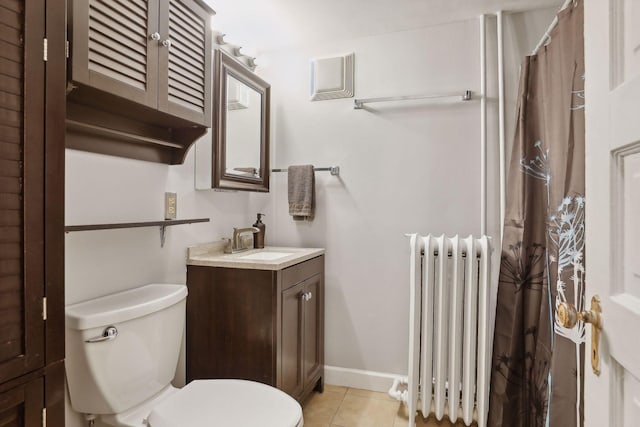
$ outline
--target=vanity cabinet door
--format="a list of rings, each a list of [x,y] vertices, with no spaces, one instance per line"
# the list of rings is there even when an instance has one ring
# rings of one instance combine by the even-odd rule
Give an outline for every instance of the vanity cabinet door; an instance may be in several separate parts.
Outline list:
[[[159,53],[159,83],[158,110],[210,128],[212,122],[211,103],[211,94],[212,80],[211,75],[212,63],[210,13],[193,0],[171,0],[160,3],[160,21],[162,37]]]
[[[115,1],[97,0],[72,0],[69,6],[71,11],[70,21],[72,50],[71,69],[71,80],[152,108],[157,108],[158,74],[158,48],[160,36],[158,25],[158,9],[160,0],[119,0]]]
[[[300,399],[313,389],[322,390],[322,382],[318,379],[322,376],[323,356],[323,291],[322,274],[317,274],[284,291],[282,295],[282,326],[281,389],[294,397]]]
[[[305,283],[303,282],[295,286],[284,291],[282,295],[282,340],[281,347],[282,351],[281,362],[281,389],[290,395],[295,397],[300,396],[303,390],[303,367],[302,363],[303,357],[303,323],[304,289]]]
[[[4,392],[0,393],[0,426],[15,427],[39,427],[43,425],[43,414],[44,402],[43,398],[44,394],[44,381],[41,377],[24,384],[16,387]]]
[[[303,382],[305,388],[312,386],[311,382],[320,374],[323,364],[323,343],[321,340],[323,336],[323,315],[324,307],[322,283],[322,274],[317,274],[304,282],[303,315],[302,323],[303,325],[303,352],[302,356]]]

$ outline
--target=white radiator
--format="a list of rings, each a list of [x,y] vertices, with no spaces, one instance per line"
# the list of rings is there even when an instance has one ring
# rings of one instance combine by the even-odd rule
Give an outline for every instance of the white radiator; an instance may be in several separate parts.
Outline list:
[[[465,238],[409,235],[411,248],[410,269],[410,329],[409,374],[405,398],[409,414],[415,414],[419,409],[425,418],[432,412],[439,421],[446,415],[453,421],[459,418],[468,426],[476,419],[478,427],[485,427],[488,409],[490,365],[492,350],[492,327],[489,323],[489,303],[491,251],[489,238],[485,236],[477,239],[470,236]],[[409,427],[415,427],[414,416],[409,416]]]

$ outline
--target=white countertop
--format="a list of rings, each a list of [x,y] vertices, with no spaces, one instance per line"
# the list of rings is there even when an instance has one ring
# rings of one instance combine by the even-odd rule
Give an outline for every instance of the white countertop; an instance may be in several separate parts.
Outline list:
[[[188,253],[187,264],[199,266],[220,267],[265,270],[280,270],[321,255],[325,253],[324,248],[275,247],[267,246],[263,249],[252,249],[245,251],[232,254],[226,254],[223,252],[224,242],[213,243],[200,245],[188,248]],[[260,257],[268,258],[275,255],[276,259],[260,259]]]

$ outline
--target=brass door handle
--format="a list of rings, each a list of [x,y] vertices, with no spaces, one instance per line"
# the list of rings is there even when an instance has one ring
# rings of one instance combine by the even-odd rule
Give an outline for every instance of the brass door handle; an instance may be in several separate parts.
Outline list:
[[[566,328],[573,328],[580,321],[592,324],[591,340],[592,348],[591,355],[592,369],[595,375],[600,375],[599,364],[599,339],[602,328],[602,311],[599,296],[593,295],[591,302],[591,310],[579,312],[573,304],[565,302],[560,304],[557,309],[557,318],[560,324]]]

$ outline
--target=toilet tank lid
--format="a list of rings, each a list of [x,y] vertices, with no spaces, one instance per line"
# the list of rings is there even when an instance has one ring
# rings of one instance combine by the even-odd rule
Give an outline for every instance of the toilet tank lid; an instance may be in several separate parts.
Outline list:
[[[171,306],[185,299],[187,295],[187,286],[179,284],[151,284],[112,294],[86,301],[66,306],[66,327],[70,329],[82,330],[111,325],[147,315]]]

